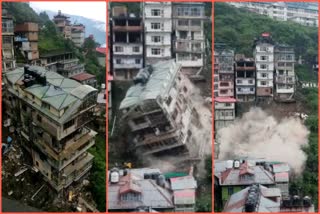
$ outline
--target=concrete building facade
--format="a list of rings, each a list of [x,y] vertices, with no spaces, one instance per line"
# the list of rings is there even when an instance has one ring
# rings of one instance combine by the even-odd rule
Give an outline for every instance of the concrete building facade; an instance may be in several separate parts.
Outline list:
[[[14,52],[14,30],[13,19],[12,15],[8,13],[7,8],[3,7],[2,8],[2,72],[6,72],[15,68],[16,64]]]
[[[144,32],[145,54],[146,64],[151,64],[155,63],[159,61],[170,59],[172,56],[172,37],[171,39],[172,31],[172,2],[142,2],[142,9],[144,25]]]
[[[257,80],[256,87],[256,93],[257,99],[272,99],[273,97],[273,86],[274,58],[274,43],[269,33],[263,33],[259,38],[254,41],[254,51],[253,53],[255,61],[256,67],[256,82]]]
[[[98,134],[86,126],[93,119],[92,115],[96,104],[97,90],[91,87],[66,78],[56,73],[37,66],[30,67],[18,68],[11,72],[5,74],[3,79],[8,88],[7,98],[6,96],[3,101],[11,107],[7,114],[13,118],[19,117],[17,126],[21,126],[21,130],[17,133],[21,136],[22,144],[32,157],[34,167],[40,171],[44,178],[56,191],[60,191],[87,174],[92,166],[93,161],[93,157],[87,150],[95,144],[95,135]]]
[[[112,18],[111,22],[110,31],[112,38],[112,60],[114,75],[115,80],[132,80],[132,79],[144,65],[144,61],[143,40],[143,32],[142,19],[141,17],[137,17],[133,14],[127,14],[127,7],[112,7]]]
[[[294,48],[286,45],[278,44],[275,48],[275,99],[281,101],[290,101],[294,100],[295,84],[295,72],[294,68],[295,60]]]
[[[71,26],[70,21],[68,16],[62,14],[60,10],[59,10],[57,15],[55,15],[53,21],[55,24],[59,32],[67,39],[71,39]]]
[[[82,47],[83,44],[85,40],[85,26],[82,24],[75,24],[71,26],[71,39],[75,44],[78,47]]]
[[[21,53],[27,60],[29,65],[30,64],[36,64],[39,59],[38,40],[38,36],[39,28],[37,23],[34,23],[28,22],[26,23],[20,24],[15,26],[15,44],[18,46]]]
[[[205,42],[204,27],[204,23],[206,18],[204,12],[204,3],[192,3],[189,2],[185,3],[173,3],[172,15],[173,23],[174,39],[173,37],[174,44],[174,48],[175,58],[177,62],[182,64],[183,70],[188,73],[195,74],[198,70],[202,68],[204,64]]]
[[[248,58],[246,58],[243,56],[236,55],[235,64],[235,97],[238,102],[251,102],[255,101],[256,85],[256,70],[255,63],[254,59]]]

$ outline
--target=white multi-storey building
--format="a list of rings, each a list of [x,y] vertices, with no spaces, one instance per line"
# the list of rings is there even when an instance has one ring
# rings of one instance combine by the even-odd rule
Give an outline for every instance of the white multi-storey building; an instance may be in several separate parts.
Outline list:
[[[171,34],[172,32],[172,9],[171,2],[144,2],[142,5],[142,9],[144,22],[145,50],[145,58],[147,64],[152,64],[162,60],[170,59],[172,56]]]
[[[264,2],[230,2],[229,4],[239,8],[246,8],[251,11],[264,15],[266,15],[274,19],[282,21],[292,21],[301,24],[301,25],[318,27],[318,6],[309,3],[296,3],[290,2],[292,3],[284,2],[270,3]]]
[[[271,36],[267,33],[263,33],[259,38],[255,40],[254,49],[254,55],[256,66],[256,93],[257,99],[272,97],[273,95],[273,82],[274,60],[274,45]]]
[[[295,89],[294,87],[295,83],[295,74],[294,67],[295,57],[293,47],[292,47],[285,45],[277,45],[275,48],[275,98],[280,101],[289,101],[293,100],[294,93]]]
[[[204,29],[205,16],[204,12],[204,3],[192,3],[188,2],[186,3],[173,3],[173,28],[175,36],[174,41],[175,42],[174,49],[176,61],[182,64],[184,71],[191,72],[202,67],[204,63],[205,42]]]

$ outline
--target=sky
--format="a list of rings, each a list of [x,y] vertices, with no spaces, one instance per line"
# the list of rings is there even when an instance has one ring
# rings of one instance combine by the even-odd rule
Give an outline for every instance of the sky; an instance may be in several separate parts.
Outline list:
[[[85,2],[56,2],[52,1],[50,2],[30,2],[30,6],[35,9],[39,9],[40,11],[45,10],[56,11],[61,10],[61,12],[66,14],[82,16],[88,18],[106,22],[106,2],[99,2],[95,1]]]

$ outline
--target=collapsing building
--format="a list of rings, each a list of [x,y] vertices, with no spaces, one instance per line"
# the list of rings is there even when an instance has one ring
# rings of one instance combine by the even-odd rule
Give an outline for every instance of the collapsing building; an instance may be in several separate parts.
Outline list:
[[[87,150],[94,145],[96,132],[88,128],[87,125],[93,118],[93,112],[96,104],[97,90],[91,87],[66,78],[56,73],[37,66],[27,67],[22,68],[18,68],[4,75],[3,80],[7,87],[7,91],[6,95],[3,99],[5,105],[9,106],[7,113],[17,124],[20,129],[21,142],[25,149],[31,153],[34,167],[38,169],[55,190],[59,191],[69,186],[72,182],[80,179],[92,168],[93,157]],[[15,120],[18,114],[19,118]]]
[[[13,18],[11,14],[9,14],[7,8],[3,7],[2,8],[2,72],[5,72],[14,69],[16,66],[16,62],[14,54],[14,43],[13,45],[14,37],[14,33]]]
[[[193,97],[195,96],[192,84],[181,72],[181,65],[172,60],[160,62],[140,70],[134,80],[134,85],[129,88],[125,97],[120,104],[120,108],[123,112],[123,117],[127,122],[131,130],[133,137],[132,143],[139,152],[140,155],[161,154],[169,154],[170,150],[175,155],[179,153],[194,157],[199,157],[209,150],[207,146],[211,146],[211,135],[209,131],[203,135],[203,139],[197,139],[197,131],[202,129],[205,130],[210,129],[211,125],[210,115],[203,116],[201,107],[198,102],[194,102]]]

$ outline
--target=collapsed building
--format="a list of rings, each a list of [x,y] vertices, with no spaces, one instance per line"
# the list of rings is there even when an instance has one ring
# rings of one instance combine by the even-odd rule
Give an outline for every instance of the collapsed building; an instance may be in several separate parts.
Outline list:
[[[138,210],[144,207],[157,212],[195,212],[195,192],[197,187],[197,183],[193,176],[189,174],[189,175],[178,177],[169,177],[158,169],[154,168],[146,168],[128,169],[120,170],[115,168],[108,171],[108,212],[122,211],[125,212]]]
[[[26,66],[23,68],[18,68],[4,75],[3,79],[7,92],[3,98],[4,105],[8,107],[7,114],[15,121],[22,146],[31,154],[34,166],[43,176],[46,181],[57,191],[59,191],[67,187],[72,183],[82,178],[92,168],[93,156],[87,150],[94,145],[96,132],[87,127],[88,123],[92,120],[97,97],[97,90],[88,85],[84,85],[38,66]]]
[[[211,141],[203,136],[203,139],[197,139],[197,131],[206,126],[210,128],[211,120],[209,116],[204,118],[205,121],[201,121],[202,116],[199,116],[202,110],[196,106],[200,104],[193,101],[194,92],[192,84],[181,72],[181,64],[175,63],[174,59],[157,63],[140,70],[134,80],[134,85],[130,87],[120,105],[120,109],[123,113],[123,120],[127,121],[133,136],[132,144],[140,155],[166,155],[171,153],[175,155],[179,154],[194,157],[200,157],[204,155],[206,149],[204,145],[211,145]],[[206,134],[210,135],[210,132]]]

